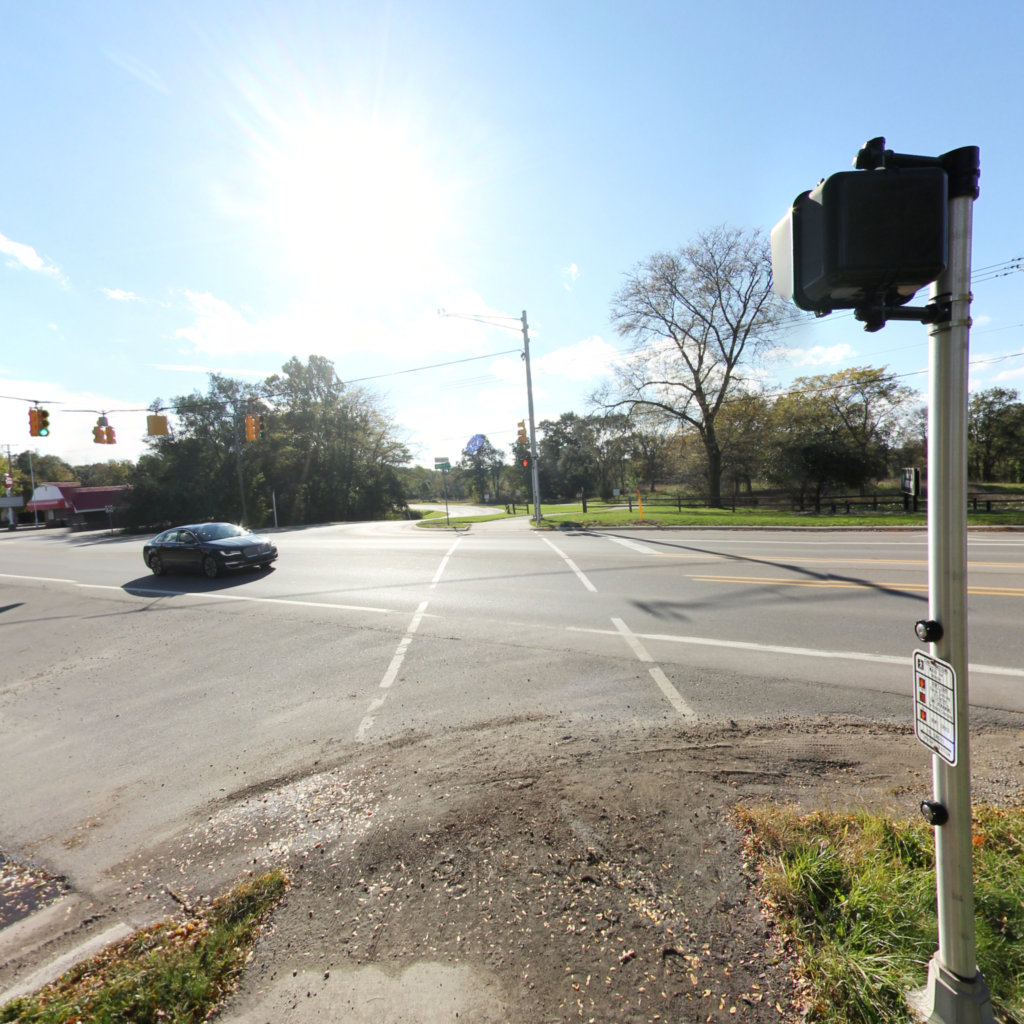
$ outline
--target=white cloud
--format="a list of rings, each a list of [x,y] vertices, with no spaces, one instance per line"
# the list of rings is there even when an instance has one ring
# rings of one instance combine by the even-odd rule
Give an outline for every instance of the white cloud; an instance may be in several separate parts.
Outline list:
[[[140,302],[144,300],[133,292],[121,289],[103,287],[101,290],[111,299],[116,301],[131,302]]]
[[[571,291],[577,280],[580,275],[579,267],[575,262],[562,269],[563,282],[564,290]]]
[[[1024,378],[1024,367],[1015,367],[1017,368],[1002,370],[993,377],[993,381],[1000,383],[1018,381]]]
[[[221,367],[196,364],[166,364],[159,363],[153,364],[154,368],[163,371],[189,373],[215,374],[227,376],[241,376],[264,377],[269,376],[268,370],[262,369],[249,369],[233,367]]]
[[[238,308],[208,292],[185,291],[184,296],[191,322],[173,332],[176,337],[189,343],[197,354],[217,357],[260,352],[290,356],[299,352],[315,352],[338,363],[358,351],[378,354],[382,373],[397,365],[414,366],[521,346],[521,325],[518,317],[491,309],[475,292],[464,289],[448,293],[440,303],[423,298],[416,308],[396,308],[394,304],[383,304],[372,310],[351,307],[338,297],[319,297],[272,317],[258,317],[252,310]],[[438,358],[424,358],[429,352]]]
[[[549,376],[560,377],[576,382],[583,382],[610,374],[612,364],[622,359],[622,354],[599,336],[595,335],[568,346],[554,351],[532,360],[532,372],[535,377]]]
[[[61,279],[62,275],[58,268],[36,252],[33,246],[13,241],[0,233],[0,253],[4,254],[11,258],[7,262],[7,266],[19,267]]]
[[[768,358],[787,362],[796,367],[815,367],[845,364],[852,357],[856,355],[856,350],[847,344],[837,344],[830,346],[815,346],[808,348],[780,347],[773,349],[768,354]]]
[[[288,322],[281,318],[258,320],[249,319],[243,312],[209,293],[186,291],[185,298],[194,317],[193,323],[176,331],[175,336],[191,343],[196,352],[218,356],[258,352],[293,352],[296,338],[306,337],[316,350],[315,339],[309,338],[308,329],[302,333],[304,324],[294,321]]]

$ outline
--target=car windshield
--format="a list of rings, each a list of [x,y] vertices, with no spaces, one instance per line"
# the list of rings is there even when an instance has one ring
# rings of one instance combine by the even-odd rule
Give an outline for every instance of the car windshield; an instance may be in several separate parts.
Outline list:
[[[245,536],[248,531],[236,525],[224,523],[211,523],[198,527],[195,531],[201,540],[207,541],[224,539],[234,537]]]

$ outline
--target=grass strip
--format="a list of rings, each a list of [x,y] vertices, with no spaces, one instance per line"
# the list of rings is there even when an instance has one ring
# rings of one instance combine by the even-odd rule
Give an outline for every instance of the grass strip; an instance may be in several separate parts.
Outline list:
[[[568,517],[574,525],[617,527],[628,526],[665,527],[678,526],[701,527],[771,527],[797,530],[810,527],[825,528],[927,528],[926,513],[880,512],[817,514],[772,510],[688,508],[681,511],[665,509],[650,510],[645,506],[642,519],[638,509],[605,509],[583,513],[581,504],[577,503],[542,505],[542,525],[555,528],[566,525],[565,521]],[[996,512],[968,511],[967,521],[969,526],[1008,527],[1024,525],[1024,511],[1014,509]],[[462,516],[453,510],[450,517],[450,527],[513,517],[498,508],[488,515]],[[424,518],[419,525],[436,528],[449,526],[443,512]],[[533,518],[525,512],[518,512],[515,518]]]
[[[937,931],[933,833],[925,822],[899,822],[880,815],[823,812],[801,815],[791,809],[763,806],[738,808],[736,814],[747,836],[748,853],[759,869],[764,906],[795,953],[806,1000],[805,1020],[819,1024],[885,1024],[914,1020],[907,1008],[904,993],[925,984],[928,962],[937,947]],[[1024,1023],[1024,808],[975,807],[973,833],[977,959],[989,989],[996,1017],[1006,1024]]]
[[[1,1022],[26,1021],[41,1024],[197,1024],[208,1019],[233,991],[264,920],[283,894],[288,881],[282,871],[274,871],[241,883],[222,896],[182,920],[168,920],[139,931],[80,964],[34,994],[11,1001],[0,1009]]]

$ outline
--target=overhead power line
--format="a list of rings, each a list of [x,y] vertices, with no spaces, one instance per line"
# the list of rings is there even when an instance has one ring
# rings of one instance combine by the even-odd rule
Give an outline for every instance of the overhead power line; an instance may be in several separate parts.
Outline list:
[[[401,375],[420,372],[484,359],[490,359],[507,354],[519,353],[522,351],[517,348],[475,357],[471,357],[418,367],[347,380],[345,383],[351,384]]]

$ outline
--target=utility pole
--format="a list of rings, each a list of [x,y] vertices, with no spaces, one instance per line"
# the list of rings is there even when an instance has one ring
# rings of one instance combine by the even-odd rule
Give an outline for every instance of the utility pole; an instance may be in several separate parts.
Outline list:
[[[523,310],[520,320],[524,346],[521,357],[525,361],[528,409],[531,473],[535,522],[539,525],[541,521],[539,475],[537,456],[536,436],[529,345],[529,335],[527,311]],[[499,323],[500,320],[515,322],[514,317],[492,317],[453,313],[442,309],[437,311],[440,316],[466,319],[510,330],[509,323]]]
[[[523,359],[525,363],[528,404],[531,472],[534,508],[534,520],[539,525],[541,521],[540,495],[534,411],[528,330],[527,311],[523,309],[521,318],[524,343]]]
[[[242,459],[242,451],[243,443],[241,433],[239,429],[239,418],[237,409],[234,409],[232,417],[232,426],[236,451],[237,469],[241,506],[241,525],[248,527]]]

